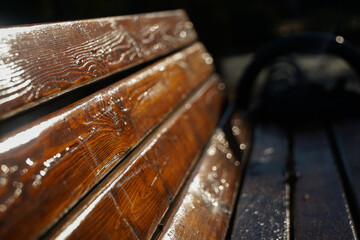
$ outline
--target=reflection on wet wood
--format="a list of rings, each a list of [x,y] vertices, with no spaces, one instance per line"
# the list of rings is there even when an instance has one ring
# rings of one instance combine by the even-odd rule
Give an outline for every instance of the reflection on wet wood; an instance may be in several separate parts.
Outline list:
[[[102,178],[155,126],[196,86],[207,79],[213,68],[208,59],[208,55],[201,44],[197,43],[181,52],[173,55],[113,85],[63,109],[7,135],[0,140],[0,163],[1,167],[0,190],[0,236],[5,239],[25,235],[30,238],[37,236],[63,214],[81,197]]]
[[[360,141],[360,119],[355,119],[353,120],[344,120],[334,125],[333,128],[335,139],[339,149],[341,159],[343,163],[344,169],[348,179],[349,183],[349,188],[351,192],[353,201],[352,200],[353,206],[354,214],[360,217],[360,159],[359,161],[360,151],[359,145]]]
[[[274,125],[257,124],[254,130],[254,139],[252,153],[245,173],[246,173],[241,191],[234,222],[233,232],[231,238],[236,239],[288,239],[289,233],[289,220],[287,215],[288,209],[285,181],[286,164],[288,155],[287,134],[280,128]]]
[[[128,158],[95,190],[93,194],[82,202],[57,228],[49,237],[61,239],[65,238],[74,239],[102,239],[106,238],[119,239],[149,239],[155,230],[183,182],[194,160],[216,125],[220,116],[223,96],[218,87],[219,81],[214,76],[173,115],[139,146],[132,155]],[[226,179],[226,181],[233,181],[233,179]]]
[[[252,136],[252,131],[253,131],[251,123],[244,117],[238,112],[234,112],[234,113],[231,117],[230,124],[232,133],[236,140],[238,148],[239,148],[243,159],[238,160],[243,161],[247,160],[248,156],[250,153],[251,148],[250,148]]]
[[[190,43],[196,39],[196,34],[186,15],[182,10],[120,17],[115,17],[78,21],[9,28],[0,29],[0,120],[46,100],[57,96],[74,88],[97,80],[112,73],[117,72],[158,56]]]
[[[172,209],[159,239],[224,239],[227,233],[230,217],[232,213],[241,175],[241,168],[239,159],[235,159],[227,141],[224,133],[221,129],[217,129],[212,137],[210,142],[201,158],[199,163],[183,192],[181,194],[177,202]],[[234,128],[238,136],[250,130],[243,128],[245,124],[241,124],[242,119],[238,116],[232,119],[236,124],[237,128]],[[245,134],[242,143],[249,145],[249,138],[246,139]]]
[[[305,129],[294,133],[294,151],[295,169],[299,176],[295,186],[294,201],[294,235],[295,239],[357,239],[353,234],[349,216],[346,207],[346,203],[337,171],[334,158],[332,154],[330,145],[328,141],[326,132],[318,127],[316,129]]]

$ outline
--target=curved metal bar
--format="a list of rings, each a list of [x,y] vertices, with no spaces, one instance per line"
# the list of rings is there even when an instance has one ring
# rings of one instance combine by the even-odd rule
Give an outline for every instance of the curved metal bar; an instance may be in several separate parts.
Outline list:
[[[251,91],[255,83],[255,79],[262,69],[273,59],[282,55],[293,53],[328,53],[336,55],[345,59],[360,77],[360,52],[358,48],[340,36],[335,36],[331,34],[316,32],[304,32],[306,33],[296,34],[280,38],[266,45],[261,49],[259,50],[254,59],[245,71],[238,84],[237,91],[236,106],[241,110],[248,110],[251,96]]]

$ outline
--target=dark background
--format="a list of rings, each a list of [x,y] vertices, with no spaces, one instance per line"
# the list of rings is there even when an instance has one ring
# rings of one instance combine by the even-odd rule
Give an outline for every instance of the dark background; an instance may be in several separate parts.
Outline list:
[[[354,0],[270,0],[256,0],[236,1],[224,0],[220,1],[210,0],[176,0],[172,1],[158,0],[147,1],[141,0],[67,0],[60,1],[52,0],[28,0],[12,1],[6,0],[1,3],[0,12],[0,26],[5,26],[49,22],[72,20],[122,15],[183,8],[187,11],[197,30],[201,41],[205,43],[208,49],[216,58],[229,55],[236,55],[254,51],[267,42],[279,36],[306,30],[327,32],[343,36],[357,45],[360,45],[360,0]]]

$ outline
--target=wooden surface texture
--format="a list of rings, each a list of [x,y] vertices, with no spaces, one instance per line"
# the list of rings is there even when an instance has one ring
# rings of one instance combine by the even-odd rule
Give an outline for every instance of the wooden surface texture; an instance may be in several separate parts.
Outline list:
[[[229,144],[222,129],[216,129],[196,168],[174,207],[172,208],[168,218],[165,222],[163,230],[158,238],[163,239],[224,239],[226,236],[237,193],[240,183],[242,167],[240,163],[241,159],[236,159],[233,153],[229,147]],[[245,144],[249,146],[250,142],[248,126],[240,115],[235,115],[232,120],[234,133],[238,138],[242,140],[240,144]]]
[[[8,117],[18,112],[60,95],[75,88],[98,80],[112,73],[117,72],[164,54],[195,41],[197,37],[192,24],[183,10],[129,16],[102,18],[97,19],[6,28],[0,29],[0,120]]]
[[[288,239],[289,233],[289,212],[287,200],[286,179],[285,174],[288,155],[288,148],[286,131],[277,125],[257,124],[254,130],[254,140],[251,155],[247,167],[243,184],[237,206],[237,211],[235,215],[233,230],[231,237],[233,239]]]
[[[35,237],[40,234],[66,212],[71,207],[100,180],[152,129],[197,86],[206,80],[213,71],[213,67],[209,61],[209,55],[201,44],[197,43],[180,52],[173,55],[86,98],[48,116],[13,132],[0,139],[0,236],[5,239],[16,238],[20,236]],[[209,96],[206,101],[213,102]]]
[[[218,88],[219,81],[217,77],[213,77],[193,96],[187,101],[182,106],[125,160],[113,173],[62,222],[56,228],[48,237],[53,239],[102,239],[106,238],[113,239],[149,239],[157,228],[160,221],[179,190],[196,158],[218,121],[221,113],[223,94]]]
[[[360,219],[360,157],[360,148],[358,144],[360,143],[360,121],[357,117],[357,119],[347,119],[336,123],[333,126],[334,137],[339,149],[340,158],[343,164],[344,168],[347,178],[349,186],[350,194],[351,194],[354,214],[358,216],[358,219]]]
[[[335,157],[332,152],[327,132],[318,125],[313,127],[299,130],[294,132],[294,153],[295,169],[298,175],[294,193],[294,239],[356,239],[347,207],[347,203],[340,178],[335,161]]]
[[[239,199],[231,239],[356,239],[356,227],[352,218],[358,213],[351,211],[347,197],[349,197],[349,191],[344,189],[345,183],[337,162],[336,147],[331,143],[332,135],[321,125],[312,124],[312,126],[298,124],[294,130],[279,127],[274,123],[257,123],[255,127],[254,139],[252,153],[245,174],[244,180]],[[357,152],[354,148],[356,141],[356,127],[347,120],[346,124],[339,124],[334,127],[337,138],[335,142],[339,142],[340,155],[345,164],[352,164],[355,170],[357,166],[349,160],[349,156],[353,156],[351,161],[356,162],[355,158]],[[353,176],[349,176],[351,183],[348,187],[357,186]],[[348,168],[345,174],[351,173]]]

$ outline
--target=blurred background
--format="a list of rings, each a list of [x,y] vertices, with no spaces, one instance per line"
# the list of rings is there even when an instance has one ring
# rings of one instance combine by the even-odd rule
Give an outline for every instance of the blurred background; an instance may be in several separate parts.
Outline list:
[[[19,0],[15,2],[2,0],[0,11],[0,27],[6,26],[93,18],[141,13],[182,8],[186,10],[194,24],[200,39],[214,57],[217,70],[223,77],[232,90],[244,69],[251,60],[254,53],[266,43],[279,37],[303,31],[318,31],[340,35],[360,47],[360,0],[241,0],[237,1],[225,0],[175,0],[171,1],[159,0],[61,0]],[[327,83],[336,82],[339,76],[343,79],[345,74],[349,79],[353,78],[345,64],[340,60],[329,57],[317,58],[308,55],[304,58],[298,58],[297,64],[309,79],[326,79]]]

